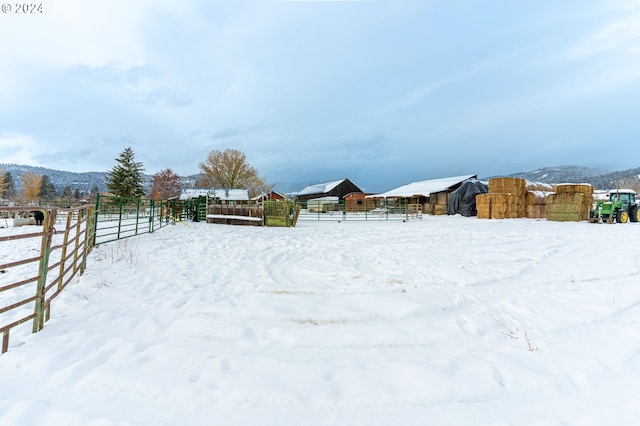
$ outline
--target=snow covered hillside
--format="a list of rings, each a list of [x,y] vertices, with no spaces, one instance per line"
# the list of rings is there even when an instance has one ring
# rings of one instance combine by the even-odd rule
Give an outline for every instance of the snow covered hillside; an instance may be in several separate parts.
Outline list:
[[[10,351],[0,357],[0,425],[365,425],[636,424],[640,415],[640,268],[639,224],[600,225],[527,219],[485,220],[455,216],[427,216],[407,223],[385,222],[299,223],[297,228],[237,227],[199,223],[166,227],[152,234],[101,245],[91,253],[86,273],[54,302],[52,317],[40,334],[12,334]]]

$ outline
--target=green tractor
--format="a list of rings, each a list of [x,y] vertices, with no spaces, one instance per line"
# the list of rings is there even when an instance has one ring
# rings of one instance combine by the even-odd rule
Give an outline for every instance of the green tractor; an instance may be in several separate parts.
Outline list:
[[[597,201],[589,214],[589,222],[594,223],[598,223],[602,222],[611,224],[615,221],[617,223],[636,222],[640,221],[640,211],[639,202],[635,191],[628,189],[611,190],[608,195],[609,200],[605,201]]]

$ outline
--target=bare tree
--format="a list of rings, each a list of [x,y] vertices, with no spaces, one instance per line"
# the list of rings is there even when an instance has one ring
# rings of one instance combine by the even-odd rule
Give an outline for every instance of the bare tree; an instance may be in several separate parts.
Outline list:
[[[24,188],[24,196],[27,201],[34,201],[38,196],[40,189],[42,176],[32,172],[27,172],[22,174],[21,174],[20,178]]]
[[[169,168],[161,171],[153,175],[151,181],[151,193],[150,198],[157,200],[160,199],[166,199],[179,196],[182,188],[180,177]]]
[[[269,187],[259,175],[257,169],[248,164],[245,154],[241,151],[234,149],[225,149],[224,151],[214,150],[209,153],[205,161],[199,164],[202,175],[200,186],[227,188],[245,188],[249,189],[250,195],[255,196],[269,189]]]

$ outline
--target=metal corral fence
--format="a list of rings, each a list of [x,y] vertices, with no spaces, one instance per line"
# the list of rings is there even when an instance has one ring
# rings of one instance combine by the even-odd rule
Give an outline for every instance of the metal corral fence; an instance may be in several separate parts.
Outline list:
[[[0,331],[2,335],[2,353],[8,351],[10,332],[15,328],[32,320],[32,333],[41,330],[51,314],[51,303],[57,297],[73,278],[82,274],[86,266],[86,259],[93,246],[95,223],[94,206],[86,205],[69,209],[48,209],[41,207],[0,207],[0,225],[4,228],[0,234]],[[13,221],[13,227],[9,227],[9,221]]]
[[[96,199],[95,212],[96,229],[94,243],[95,245],[129,237],[153,232],[158,229],[186,218],[193,218],[193,214],[199,214],[198,207],[195,202],[184,202],[176,199],[168,200],[157,200],[98,195]]]
[[[361,203],[354,202],[350,202],[343,200],[325,200],[319,199],[317,200],[300,201],[301,207],[298,219],[300,221],[389,221],[393,220],[406,221],[410,219],[422,218],[422,206],[419,204],[410,204],[404,199],[385,199],[367,200]]]

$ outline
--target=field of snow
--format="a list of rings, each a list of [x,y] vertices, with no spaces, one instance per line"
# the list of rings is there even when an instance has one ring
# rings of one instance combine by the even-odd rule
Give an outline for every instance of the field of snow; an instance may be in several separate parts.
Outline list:
[[[172,225],[149,234],[97,246],[89,257],[86,273],[53,302],[52,318],[38,334],[12,333],[9,351],[0,356],[0,425],[97,425],[561,425],[636,425],[640,416],[640,274],[640,224],[561,223],[527,219],[479,220],[474,218],[427,216],[407,222],[299,222],[296,228],[243,227],[194,223]]]

